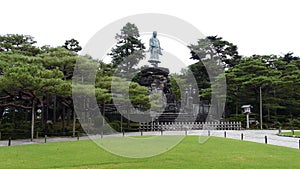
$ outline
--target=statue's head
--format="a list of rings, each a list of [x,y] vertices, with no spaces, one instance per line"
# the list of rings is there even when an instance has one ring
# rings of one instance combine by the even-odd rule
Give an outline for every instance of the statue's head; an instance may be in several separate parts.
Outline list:
[[[155,31],[153,31],[153,37],[156,37],[157,36],[157,32]]]

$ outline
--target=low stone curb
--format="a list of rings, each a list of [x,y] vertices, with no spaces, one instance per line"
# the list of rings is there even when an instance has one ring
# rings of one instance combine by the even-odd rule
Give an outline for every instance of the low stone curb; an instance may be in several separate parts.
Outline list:
[[[276,134],[279,136],[287,137],[300,138],[300,136],[294,135],[280,134]]]

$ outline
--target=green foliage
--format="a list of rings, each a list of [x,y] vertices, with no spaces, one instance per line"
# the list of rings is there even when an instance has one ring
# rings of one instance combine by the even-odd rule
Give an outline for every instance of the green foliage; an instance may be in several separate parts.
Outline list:
[[[299,84],[300,76],[300,63],[299,58],[295,56],[290,52],[281,57],[274,55],[254,55],[250,57],[241,57],[237,51],[237,47],[231,43],[224,40],[220,37],[214,36],[210,36],[203,39],[199,39],[197,44],[192,44],[188,46],[191,51],[192,58],[200,61],[189,66],[189,70],[193,73],[198,85],[199,93],[201,100],[211,100],[212,86],[217,90],[223,86],[216,86],[214,82],[217,82],[219,77],[214,75],[223,73],[219,71],[218,66],[226,67],[225,75],[226,77],[227,91],[226,106],[224,119],[232,119],[236,114],[241,112],[241,106],[245,104],[252,104],[254,113],[259,114],[259,95],[260,87],[262,90],[263,114],[263,122],[269,127],[276,126],[279,122],[282,126],[289,127],[288,121],[294,117],[299,117],[300,105],[300,88]],[[219,98],[223,97],[218,93],[214,93]],[[187,83],[191,79],[185,79]],[[258,116],[254,117],[259,121]],[[185,70],[185,74],[190,73]]]
[[[148,98],[149,91],[147,87],[141,86],[137,83],[133,82],[131,82],[129,88],[129,97],[131,104],[133,104],[134,107],[143,107],[144,110],[148,108],[149,106],[149,96]]]
[[[258,113],[259,113],[259,89],[262,88],[263,114],[263,122],[271,124],[272,127],[277,123],[283,123],[283,126],[286,126],[287,120],[292,117],[299,117],[299,95],[300,97],[299,84],[300,71],[295,60],[288,63],[281,61],[285,58],[279,58],[273,55],[255,55],[247,58],[243,58],[239,64],[232,68],[228,69],[226,73],[228,94],[227,103],[227,111],[231,112],[235,112],[233,108],[235,104],[239,107],[244,104],[250,104],[254,106],[252,111]]]
[[[78,52],[82,50],[82,47],[80,46],[78,41],[73,38],[69,40],[66,40],[64,45],[62,46],[68,50],[75,52]]]
[[[172,92],[180,102],[182,98],[181,97],[181,91],[179,86],[184,86],[186,88],[188,87],[186,82],[185,79],[181,78],[181,76],[179,75],[174,74],[170,76],[169,76],[171,87]]]
[[[82,49],[76,39],[67,40],[63,46],[54,48],[46,45],[40,48],[35,46],[36,42],[32,36],[15,34],[0,35],[0,113],[1,129],[10,132],[23,128],[25,135],[29,133],[28,125],[30,121],[30,112],[33,107],[42,110],[41,119],[37,121],[37,129],[43,131],[48,120],[54,122],[54,131],[63,131],[71,125],[70,121],[73,117],[73,105],[71,97],[72,87],[74,93],[96,98],[99,105],[104,108],[106,103],[112,103],[112,86],[116,93],[123,93],[123,97],[116,98],[126,106],[130,104],[141,110],[148,110],[151,106],[154,110],[162,108],[157,100],[164,99],[156,95],[149,95],[148,89],[136,83],[140,78],[138,74],[131,83],[131,73],[136,73],[137,69],[135,67],[145,56],[144,45],[141,41],[137,26],[131,23],[127,23],[116,36],[117,44],[111,49],[112,63],[108,64],[94,59],[89,56],[78,56],[77,52]],[[262,90],[263,113],[263,120],[266,127],[276,127],[281,126],[286,128],[299,127],[300,97],[300,59],[291,52],[281,57],[274,55],[254,55],[250,57],[243,57],[238,54],[237,46],[217,36],[209,36],[203,39],[199,39],[196,44],[192,44],[188,46],[191,51],[191,58],[199,61],[191,65],[180,74],[175,74],[170,77],[171,89],[180,101],[182,94],[182,90],[189,87],[189,83],[195,78],[201,100],[211,100],[212,93],[218,98],[224,99],[225,95],[219,92],[226,87],[214,82],[222,81],[222,76],[226,77],[227,93],[225,114],[223,118],[228,120],[235,119],[239,121],[243,120],[240,116],[240,107],[245,104],[251,104],[253,113],[259,114],[259,91]],[[11,109],[17,112],[5,114],[5,109]],[[220,71],[226,67],[226,72]],[[11,121],[16,118],[21,120]],[[71,80],[76,83],[71,84]],[[253,117],[258,120],[258,116]],[[113,77],[115,75],[120,77]]]
[[[14,96],[21,95],[18,93],[26,93],[31,95],[31,101],[36,97],[41,97],[45,94],[57,94],[63,96],[70,95],[70,83],[63,80],[63,72],[59,70],[55,67],[50,70],[46,68],[42,65],[41,58],[32,58],[31,56],[19,55],[4,53],[0,53],[0,58],[2,61],[1,69],[3,74],[0,79],[0,90],[10,94],[10,96]]]
[[[13,122],[14,125],[4,129],[3,133],[13,131],[7,136],[13,136],[16,138],[22,138],[30,136],[31,120],[31,110],[41,109],[41,114],[38,119],[36,117],[35,131],[45,132],[46,128],[46,122],[49,120],[55,122],[59,119],[68,117],[67,120],[61,120],[61,125],[54,124],[60,128],[54,130],[65,132],[66,128],[70,127],[70,117],[72,112],[71,87],[71,79],[73,75],[74,67],[78,55],[61,47],[53,48],[49,46],[45,46],[40,49],[34,46],[35,42],[31,36],[19,35],[5,35],[0,37],[0,95],[0,111],[1,125],[7,125],[13,123],[2,118],[7,118],[4,114],[4,110],[11,108],[16,111]],[[27,125],[19,127],[23,124]]]
[[[77,54],[60,47],[56,48],[49,48],[48,51],[39,55],[37,55],[41,58],[43,66],[47,69],[59,69],[64,75],[64,80],[71,80],[72,76],[73,76],[74,68],[77,58]]]
[[[300,132],[296,131],[294,131],[294,135],[292,132],[282,132],[279,134],[286,136],[294,136],[292,135],[299,136],[300,138]]]
[[[136,108],[138,108],[141,110],[147,110],[149,107],[149,99],[148,94],[149,96],[149,91],[147,87],[141,86],[137,83],[128,81],[125,79],[117,77],[113,77],[112,80],[111,86],[114,94],[118,94],[122,95],[119,97],[115,97],[114,100],[122,103],[126,107],[128,107],[130,103],[131,104]]]
[[[108,54],[112,56],[112,62],[113,66],[118,68],[118,72],[124,73],[132,72],[136,69],[133,68],[139,63],[139,61],[146,57],[145,56],[144,51],[145,47],[144,45],[139,38],[139,33],[138,29],[135,24],[129,23],[128,23],[121,29],[121,33],[116,35],[117,45],[110,51],[112,52]]]
[[[23,54],[29,56],[34,56],[40,53],[41,52],[39,48],[35,47],[34,45],[36,42],[33,37],[28,35],[12,34],[8,34],[6,35],[0,35],[0,52],[7,52],[18,53]]]
[[[222,37],[214,36],[209,36],[203,39],[199,39],[196,44],[192,44],[188,46],[191,51],[191,55],[192,55],[191,59],[199,60],[203,60],[202,61],[207,59],[214,60],[222,62],[227,67],[232,67],[237,64],[238,64],[241,58],[241,57],[238,53],[237,49],[238,49],[236,45],[234,45],[231,43],[222,39]]]
[[[163,105],[162,103],[163,99],[161,94],[151,94],[149,99],[151,107],[151,110],[155,112],[159,112],[161,109],[162,111]]]

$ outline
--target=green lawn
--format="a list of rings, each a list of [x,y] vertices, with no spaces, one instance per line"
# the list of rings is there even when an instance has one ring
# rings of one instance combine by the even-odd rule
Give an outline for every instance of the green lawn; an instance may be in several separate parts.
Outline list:
[[[280,134],[292,136],[293,135],[292,132],[281,132]],[[300,131],[295,131],[294,134],[296,136],[300,136]]]
[[[300,168],[300,150],[296,149],[282,147],[242,141],[215,137],[210,137],[208,141],[203,144],[198,143],[198,137],[194,136],[187,136],[178,146],[163,154],[149,158],[139,159],[132,159],[120,157],[109,153],[101,149],[93,142],[88,140],[67,142],[41,144],[6,147],[0,147],[0,168],[10,169],[11,168],[31,168],[70,168],[79,169],[118,168],[193,168],[227,168],[231,169],[235,168],[239,169],[244,168]]]

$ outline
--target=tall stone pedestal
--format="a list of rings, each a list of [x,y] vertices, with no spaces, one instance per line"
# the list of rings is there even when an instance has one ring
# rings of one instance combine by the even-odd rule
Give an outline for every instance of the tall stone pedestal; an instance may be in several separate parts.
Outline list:
[[[168,68],[158,67],[148,67],[150,68],[146,68],[141,71],[141,77],[139,83],[140,85],[148,87],[150,92],[153,94],[156,93],[161,93],[166,99],[166,105],[164,110],[162,111],[165,113],[167,112],[178,113],[180,105],[176,97],[172,92],[171,85],[169,79],[169,70]]]

